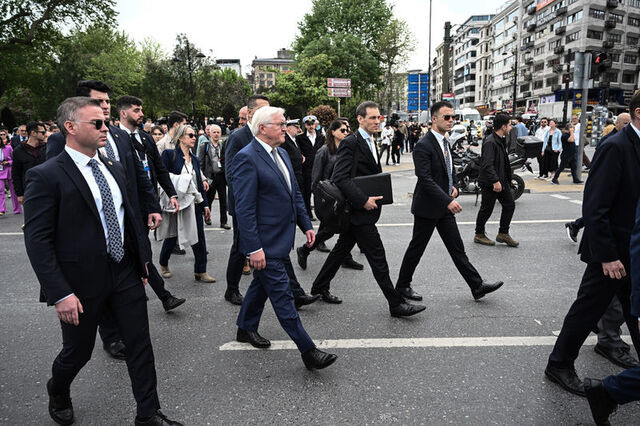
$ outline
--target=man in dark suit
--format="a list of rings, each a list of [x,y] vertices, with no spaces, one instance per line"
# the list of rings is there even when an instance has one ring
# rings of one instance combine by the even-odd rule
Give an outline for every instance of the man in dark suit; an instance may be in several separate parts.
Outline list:
[[[106,141],[107,129],[99,101],[84,97],[66,99],[58,109],[57,120],[67,139],[64,151],[53,160],[31,169],[27,175],[27,187],[25,195],[25,244],[30,261],[41,285],[40,301],[55,306],[62,328],[63,348],[53,363],[52,377],[47,383],[50,417],[59,424],[71,424],[75,420],[70,395],[70,387],[75,377],[91,357],[99,318],[106,309],[110,310],[127,347],[127,365],[137,406],[136,425],[180,425],[165,417],[159,410],[153,351],[150,336],[144,289],[150,260],[150,250],[126,187],[126,175],[121,165],[100,155],[97,148]]]
[[[574,362],[583,343],[609,305],[616,293],[622,305],[624,315],[636,352],[640,353],[640,336],[638,328],[638,316],[630,313],[631,280],[629,276],[630,268],[630,238],[636,219],[636,209],[640,194],[640,93],[636,93],[630,101],[631,123],[615,135],[600,144],[594,155],[588,179],[585,186],[582,209],[585,227],[580,247],[581,260],[587,264],[576,298],[565,318],[562,328],[548,362],[545,372],[546,376],[571,393],[584,396],[585,390],[574,369]]]
[[[597,425],[609,424],[608,418],[616,409],[618,405],[640,400],[640,367],[635,367],[626,370],[617,375],[611,375],[602,380],[584,378],[584,387],[587,399],[594,419]],[[638,318],[638,327],[640,327],[640,202],[636,210],[636,222],[631,236],[630,245],[631,277],[631,314],[634,318]]]
[[[14,150],[18,147],[21,143],[26,142],[29,136],[25,124],[21,124],[23,125],[18,126],[17,131],[13,136],[11,139],[11,145]]]
[[[302,154],[300,147],[296,139],[300,130],[299,119],[289,120],[286,123],[286,132],[285,141],[282,145],[282,148],[288,153],[292,165],[294,174],[299,187],[302,188],[304,183],[303,174],[303,163],[305,159]]]
[[[136,160],[128,133],[109,123],[106,145],[100,147],[101,153],[113,161],[119,161],[124,167],[127,178],[127,192],[135,211],[147,211],[147,222],[151,230],[156,229],[162,220],[157,196],[149,178],[140,161]],[[105,314],[105,318],[101,320],[99,330],[104,349],[115,359],[125,359],[125,346],[119,335],[116,327],[107,310]],[[109,96],[111,89],[106,83],[95,80],[84,80],[79,82],[76,88],[76,95],[90,97],[99,100],[104,115],[104,119],[108,121],[110,117],[110,108],[111,104]],[[54,158],[64,150],[65,142],[65,135],[61,132],[50,136],[46,145],[46,156],[47,160]]]
[[[168,172],[161,159],[156,145],[150,135],[139,129],[143,119],[142,100],[136,97],[126,95],[119,98],[116,102],[116,107],[120,120],[119,128],[128,133],[134,156],[139,160],[150,179],[154,189],[158,187],[158,182],[170,199],[171,205],[166,207],[178,212],[179,208],[177,194]],[[166,312],[176,308],[185,302],[185,298],[176,298],[165,288],[164,281],[154,265],[149,263],[149,283],[151,287],[161,301]],[[143,229],[147,230],[147,239],[149,227],[146,221],[142,220]],[[142,210],[140,218],[146,218],[148,212]]]
[[[340,235],[313,284],[311,294],[321,294],[324,299],[335,297],[329,292],[331,282],[344,260],[349,254],[356,243],[364,253],[369,263],[375,278],[388,302],[391,315],[395,317],[413,315],[425,310],[425,306],[408,304],[400,293],[395,290],[389,275],[389,270],[383,244],[375,224],[381,215],[381,207],[375,202],[383,197],[366,195],[354,182],[353,177],[378,174],[382,171],[376,146],[372,135],[379,130],[380,119],[379,106],[374,102],[367,101],[360,104],[355,111],[360,127],[354,134],[347,137],[340,143],[331,181],[338,187],[352,207],[349,230]]]
[[[14,187],[18,202],[22,204],[23,202],[25,187],[25,178],[27,171],[31,168],[43,163],[46,159],[45,152],[46,148],[45,139],[45,128],[43,122],[33,121],[26,125],[26,130],[28,137],[24,142],[20,142],[18,146],[14,149],[12,156],[12,165],[11,170]],[[4,186],[0,189],[4,190]]]
[[[421,296],[410,287],[415,270],[426,248],[434,229],[437,229],[456,267],[470,288],[473,296],[477,300],[501,287],[503,282],[485,283],[467,257],[454,215],[463,210],[455,199],[458,195],[458,190],[455,185],[456,179],[449,143],[445,135],[453,127],[454,113],[453,107],[449,102],[443,101],[434,104],[431,108],[432,128],[414,147],[413,156],[416,175],[418,179],[414,192],[411,211],[414,216],[413,236],[404,256],[396,288],[404,297],[413,300],[423,300]]]
[[[331,365],[338,357],[318,350],[304,329],[296,309],[283,259],[288,257],[294,242],[296,225],[306,234],[308,244],[314,244],[315,234],[305,210],[304,204],[288,156],[284,150],[277,148],[284,142],[285,136],[284,110],[265,105],[253,114],[251,125],[255,138],[234,157],[231,166],[235,203],[236,219],[240,230],[239,249],[249,260],[254,269],[254,278],[248,290],[238,317],[237,340],[261,348],[269,347],[271,342],[259,335],[257,330],[265,302],[269,299],[281,325],[296,344],[302,355],[303,362],[308,369],[320,369]]]
[[[306,131],[300,134],[296,137],[296,141],[304,158],[302,166],[303,184],[301,188],[303,197],[308,214],[311,220],[315,220],[311,210],[311,199],[312,171],[315,158],[315,153],[324,143],[324,138],[321,133],[316,131],[317,123],[317,118],[312,115],[303,117],[303,121]]]

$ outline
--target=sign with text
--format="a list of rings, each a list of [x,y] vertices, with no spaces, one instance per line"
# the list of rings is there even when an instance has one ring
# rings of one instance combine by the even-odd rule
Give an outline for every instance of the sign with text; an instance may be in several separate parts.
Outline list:
[[[327,81],[327,87],[332,88],[351,88],[351,80],[346,78],[328,78]]]
[[[407,108],[408,112],[412,112],[421,110],[425,110],[429,108],[429,74],[426,73],[407,74]]]
[[[351,97],[351,89],[349,88],[343,88],[329,87],[328,90],[328,96],[331,97]]]

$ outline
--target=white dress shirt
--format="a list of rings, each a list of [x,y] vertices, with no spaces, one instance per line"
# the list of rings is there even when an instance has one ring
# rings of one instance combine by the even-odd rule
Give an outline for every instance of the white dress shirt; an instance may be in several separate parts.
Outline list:
[[[365,130],[360,127],[359,126],[358,130],[360,134],[365,140],[367,143],[376,163],[380,163],[379,162],[376,146],[375,148],[375,142],[373,136],[368,134]]]
[[[447,157],[447,155],[444,150],[445,136],[440,134],[432,129],[431,130],[432,134],[434,135],[438,143],[441,150],[442,150],[443,156]],[[453,167],[452,159],[450,153],[450,146],[448,150],[449,155],[449,159],[450,163]]]
[[[315,146],[316,136],[317,138],[317,132],[314,132],[313,137],[307,130],[306,134],[309,139],[311,142],[312,146]]]
[[[578,146],[579,146],[580,142],[580,131],[581,127],[580,123],[579,123],[574,126],[574,131],[575,145]]]
[[[536,130],[535,135],[535,137],[543,141],[545,133],[549,130],[549,127],[547,126],[541,126]]]
[[[280,170],[284,171],[285,178],[288,186],[292,192],[293,189],[291,183],[290,176],[286,165],[280,156],[276,148],[272,147],[258,138],[256,136],[256,139],[265,150],[269,156],[273,159],[272,152],[275,148],[277,155],[276,155]]]

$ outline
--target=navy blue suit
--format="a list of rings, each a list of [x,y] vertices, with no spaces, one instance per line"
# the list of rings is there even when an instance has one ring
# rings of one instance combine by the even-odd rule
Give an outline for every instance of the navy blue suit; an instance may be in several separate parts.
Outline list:
[[[206,244],[204,230],[204,221],[203,217],[204,211],[204,207],[208,205],[206,193],[204,189],[199,162],[195,155],[190,154],[192,165],[196,174],[196,178],[197,188],[200,192],[203,198],[203,202],[195,205],[196,222],[198,235],[198,242],[192,246],[195,259],[194,268],[194,273],[202,273],[206,272],[207,257],[206,252]],[[167,149],[161,155],[162,161],[167,170],[171,173],[180,175],[185,163],[184,154],[181,149]],[[174,247],[177,242],[177,237],[172,237],[164,240],[159,259],[159,264],[166,267]]]
[[[313,349],[315,345],[304,329],[296,310],[283,259],[287,259],[294,243],[296,225],[305,232],[312,228],[290,160],[284,149],[278,148],[278,152],[285,164],[289,173],[291,188],[270,154],[269,155],[255,138],[250,144],[237,153],[230,167],[232,179],[234,183],[235,213],[240,232],[238,246],[241,253],[246,256],[260,249],[264,251],[266,259],[266,269],[254,271],[254,278],[245,296],[237,321],[238,327],[248,331],[257,331],[260,319],[266,300],[270,299],[277,317],[282,326],[303,353]]]
[[[604,379],[603,383],[607,392],[617,404],[623,404],[634,401],[640,400],[640,367],[636,367],[624,371],[616,376],[610,376]],[[640,202],[636,210],[636,222],[631,237],[630,249],[631,261],[631,281],[632,285],[631,294],[631,315],[636,318],[640,317]]]

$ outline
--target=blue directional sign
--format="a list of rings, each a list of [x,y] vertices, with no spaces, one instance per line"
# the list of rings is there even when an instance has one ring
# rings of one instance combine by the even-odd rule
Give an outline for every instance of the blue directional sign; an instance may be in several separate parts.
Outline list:
[[[408,74],[408,112],[412,112],[420,110],[427,110],[429,107],[429,89],[430,91],[429,77],[429,73],[421,73],[419,74]]]

